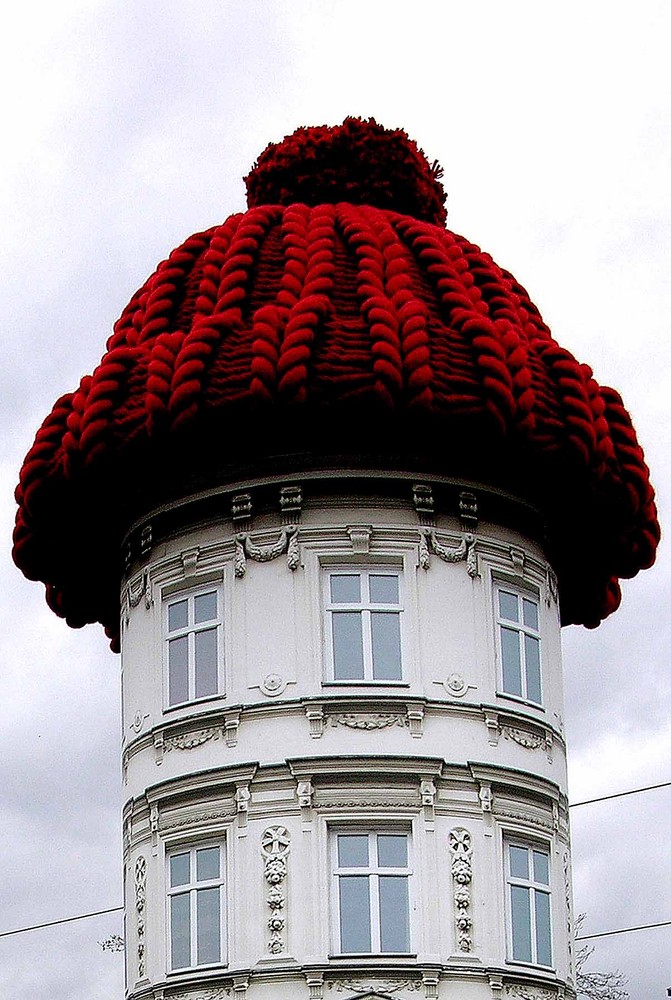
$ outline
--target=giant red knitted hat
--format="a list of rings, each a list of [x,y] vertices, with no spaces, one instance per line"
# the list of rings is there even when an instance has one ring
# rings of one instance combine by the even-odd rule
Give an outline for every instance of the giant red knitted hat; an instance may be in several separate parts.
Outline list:
[[[98,368],[75,391],[60,398],[38,432],[20,475],[14,557],[26,576],[46,582],[48,604],[75,626],[98,620],[117,638],[121,540],[132,519],[155,504],[231,478],[232,470],[309,468],[309,463],[435,471],[511,491],[536,505],[545,519],[547,549],[559,577],[563,621],[595,625],[620,603],[619,580],[653,563],[659,531],[648,472],[629,417],[616,390],[598,386],[589,369],[556,343],[522,287],[473,244],[446,229],[440,172],[404,133],[351,117],[338,127],[303,128],[264,151],[247,179],[249,210],[190,238],[163,261],[123,311]]]

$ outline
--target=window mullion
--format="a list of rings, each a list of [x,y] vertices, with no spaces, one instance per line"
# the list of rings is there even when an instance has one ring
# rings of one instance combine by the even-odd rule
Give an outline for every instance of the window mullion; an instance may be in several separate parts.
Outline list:
[[[362,631],[364,662],[364,678],[369,681],[374,679],[373,667],[372,646],[371,612],[369,608],[365,608],[361,611],[362,621]]]

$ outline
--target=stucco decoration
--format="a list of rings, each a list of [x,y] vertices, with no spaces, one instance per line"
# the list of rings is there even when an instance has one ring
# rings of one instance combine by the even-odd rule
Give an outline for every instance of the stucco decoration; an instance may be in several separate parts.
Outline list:
[[[507,984],[505,990],[507,996],[515,998],[515,1000],[557,1000],[557,993],[553,991],[539,987],[520,984]]]
[[[284,913],[286,900],[284,884],[288,873],[287,858],[290,848],[290,833],[284,826],[274,826],[266,829],[262,836],[261,851],[265,863],[264,876],[269,886],[268,894],[266,898],[270,913],[267,923],[270,933],[268,943],[268,950],[273,956],[286,952],[285,932],[286,920]]]
[[[329,716],[329,724],[334,727],[342,726],[359,730],[378,730],[394,726],[405,727],[409,725],[408,715],[396,714],[374,713],[337,713]]]
[[[135,900],[137,916],[137,958],[138,980],[144,979],[146,967],[145,942],[146,898],[146,874],[147,870],[146,859],[142,854],[136,860],[134,869],[135,887]]]
[[[276,542],[264,546],[253,542],[250,535],[245,532],[238,532],[235,537],[234,571],[236,578],[242,578],[247,573],[247,558],[260,563],[271,561],[286,553],[288,569],[295,571],[300,564],[300,550],[298,540],[298,529],[296,525],[290,524],[281,528],[279,536]]]
[[[454,888],[455,919],[457,934],[457,946],[459,951],[469,953],[472,949],[472,938],[471,934],[472,922],[470,911],[471,903],[472,861],[472,839],[470,834],[466,829],[456,828],[449,833],[449,846],[452,857],[451,872]]]
[[[400,991],[413,992],[421,991],[422,985],[421,980],[410,979],[396,980],[383,980],[375,982],[366,982],[350,979],[344,980],[333,980],[328,982],[328,990],[338,993],[348,992],[360,997],[372,996],[371,997],[391,995]]]
[[[458,546],[454,547],[448,547],[439,542],[435,530],[429,527],[420,526],[419,563],[423,569],[428,570],[431,562],[431,554],[438,556],[442,561],[452,564],[465,561],[468,575],[474,578],[478,576],[477,557],[475,545],[475,536],[470,532],[464,534]]]

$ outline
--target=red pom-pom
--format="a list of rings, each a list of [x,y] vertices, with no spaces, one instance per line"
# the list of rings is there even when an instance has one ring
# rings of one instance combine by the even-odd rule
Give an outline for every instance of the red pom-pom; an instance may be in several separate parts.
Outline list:
[[[430,165],[424,154],[402,129],[385,129],[374,120],[349,117],[339,126],[301,127],[279,143],[267,146],[245,179],[249,207],[274,204],[286,205],[299,202],[312,206],[324,203],[346,202],[392,210],[442,226],[446,221],[445,192],[439,180],[443,171],[436,163]]]

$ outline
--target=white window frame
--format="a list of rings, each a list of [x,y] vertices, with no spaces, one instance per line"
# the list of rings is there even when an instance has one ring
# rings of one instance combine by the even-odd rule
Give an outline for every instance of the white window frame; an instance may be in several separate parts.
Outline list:
[[[167,711],[193,703],[221,697],[224,693],[224,680],[223,589],[219,583],[204,583],[200,586],[164,594],[162,601],[162,628],[164,652],[164,687],[165,693],[164,704]],[[216,630],[216,675],[217,683],[215,692],[196,697],[196,671],[195,634],[209,630]],[[187,658],[187,700],[170,702],[170,641],[186,636],[188,645]],[[216,593],[217,613],[216,617],[200,623],[194,623],[194,599],[209,593]],[[169,631],[169,607],[186,600],[188,612],[187,626]]]
[[[327,667],[327,678],[329,682],[339,684],[399,685],[407,683],[404,650],[403,620],[405,611],[404,580],[403,566],[395,563],[369,564],[353,563],[340,563],[322,567],[325,651]],[[363,655],[363,676],[356,678],[336,677],[333,632],[333,614],[339,612],[351,612],[360,614]],[[396,615],[399,623],[399,641],[400,675],[396,678],[375,677],[374,672],[371,616],[373,612]],[[361,580],[361,601],[337,603],[331,600],[331,579],[335,576],[356,576]],[[369,581],[371,576],[392,576],[398,581],[398,603],[371,603]]]
[[[554,953],[552,906],[552,853],[551,846],[544,842],[525,839],[518,836],[505,836],[503,841],[504,853],[504,867],[506,887],[506,905],[507,949],[510,962],[533,965],[546,969],[553,969]],[[523,889],[528,895],[530,949],[531,953],[529,958],[515,954],[513,932],[513,888]],[[547,932],[547,944],[550,954],[549,963],[539,961],[538,934],[538,895],[546,896],[549,921]],[[511,868],[511,847],[527,851],[528,879],[513,874]],[[547,861],[548,881],[545,883],[535,878],[533,856],[534,852],[544,855]]]
[[[332,908],[333,930],[332,937],[334,953],[339,956],[362,955],[406,956],[412,954],[413,934],[412,920],[414,877],[411,832],[408,827],[336,827],[329,831],[332,880]],[[370,925],[371,946],[370,951],[347,952],[343,949],[341,935],[340,879],[349,876],[368,877],[368,909]],[[407,883],[407,907],[408,951],[382,951],[381,934],[379,882],[380,876],[404,877]],[[338,836],[366,836],[368,840],[368,866],[352,867],[340,866],[338,860]],[[383,867],[378,864],[377,838],[381,835],[402,836],[406,838],[407,852],[407,865],[403,867]]]
[[[539,595],[535,590],[527,589],[500,579],[495,579],[493,589],[494,611],[496,634],[496,648],[500,689],[499,693],[507,697],[541,708],[544,704],[543,661],[541,626],[541,603]],[[516,633],[518,637],[521,694],[509,690],[505,687],[504,654],[502,640],[502,628]],[[535,603],[539,628],[535,629],[525,624],[523,620],[515,622],[503,617],[500,610],[500,595],[501,591],[513,595],[518,599],[521,612],[523,608],[522,602],[526,600]],[[524,637],[528,636],[538,641],[540,695],[538,700],[529,695],[529,679]]]
[[[205,841],[194,844],[181,844],[172,846],[166,850],[165,860],[166,884],[166,940],[167,969],[169,973],[177,973],[193,969],[207,969],[225,965],[227,961],[227,922],[226,918],[227,906],[227,860],[225,840],[218,839],[213,841]],[[197,944],[197,897],[199,890],[217,888],[219,892],[219,930],[220,952],[219,957],[215,962],[198,963]],[[189,896],[190,937],[189,942],[190,965],[173,966],[172,951],[172,910],[171,901],[173,897],[186,894]],[[219,878],[197,880],[196,859],[198,850],[218,848],[219,854]],[[171,887],[171,858],[183,854],[189,854],[190,876],[189,883]]]

